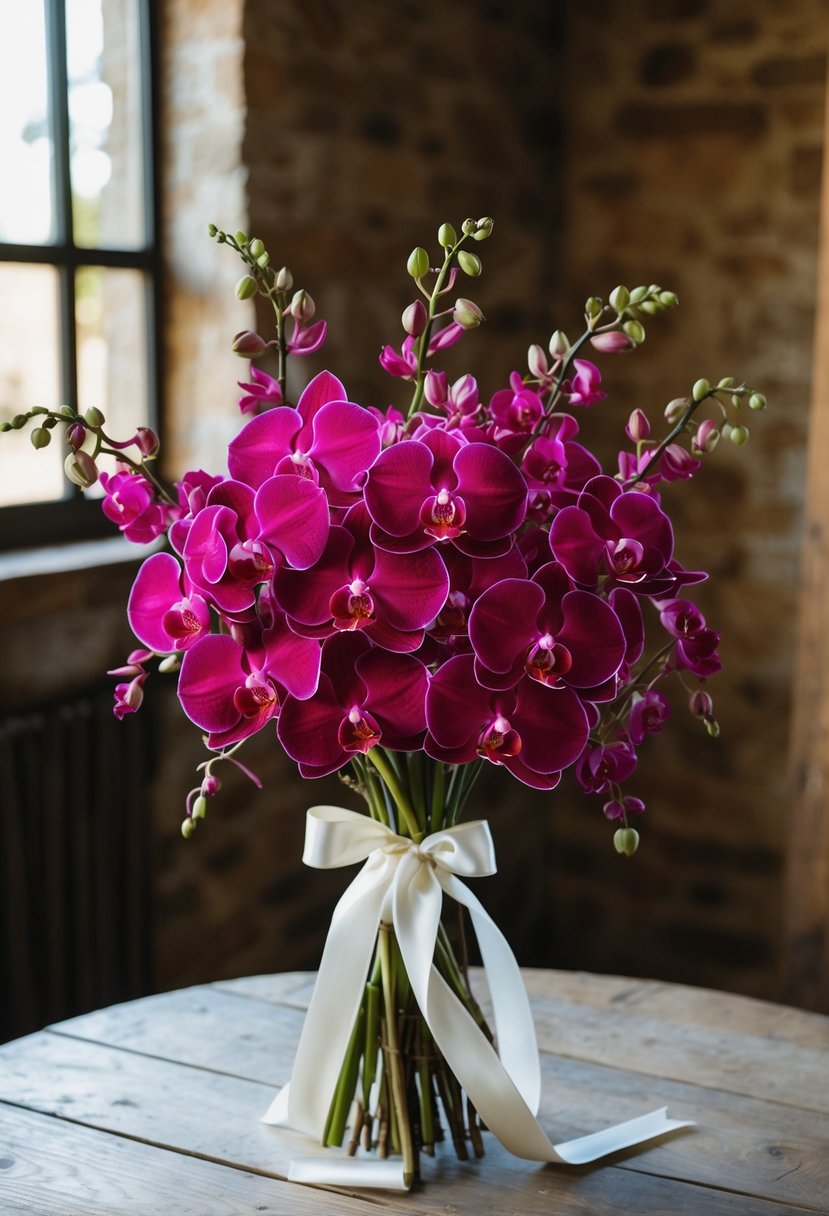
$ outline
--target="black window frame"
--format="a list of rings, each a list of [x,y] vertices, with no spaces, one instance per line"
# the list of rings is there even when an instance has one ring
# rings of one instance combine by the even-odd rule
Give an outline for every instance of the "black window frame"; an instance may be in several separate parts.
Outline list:
[[[154,0],[138,0],[141,106],[144,227],[144,246],[133,250],[78,246],[74,239],[70,166],[70,133],[65,0],[44,0],[49,116],[53,142],[52,193],[54,208],[54,239],[49,243],[37,245],[0,242],[0,263],[54,266],[58,274],[60,403],[78,409],[76,321],[75,317],[76,271],[85,266],[138,270],[144,274],[145,289],[148,426],[161,431],[161,305],[160,198],[155,153],[159,146],[158,101],[158,31]],[[86,540],[116,535],[112,524],[102,513],[99,501],[85,497],[81,491],[67,482],[67,498],[0,507],[0,551],[78,540]]]

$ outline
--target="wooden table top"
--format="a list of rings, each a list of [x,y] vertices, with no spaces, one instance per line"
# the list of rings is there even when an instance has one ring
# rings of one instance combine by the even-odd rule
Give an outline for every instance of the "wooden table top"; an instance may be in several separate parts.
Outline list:
[[[654,982],[562,972],[525,972],[536,1019],[544,1078],[541,1121],[555,1142],[667,1105],[672,1116],[697,1120],[697,1126],[591,1167],[569,1169],[516,1160],[487,1135],[485,1159],[461,1164],[446,1145],[434,1161],[425,1160],[425,1182],[409,1193],[325,1191],[284,1182],[288,1157],[274,1130],[259,1122],[276,1088],[287,1080],[313,977],[295,973],[222,982],[155,996],[80,1017],[0,1047],[0,1212],[5,1216],[237,1216],[250,1213],[339,1216],[467,1213],[471,1216],[558,1214],[777,1216],[798,1212],[829,1212],[829,1017],[715,992]]]

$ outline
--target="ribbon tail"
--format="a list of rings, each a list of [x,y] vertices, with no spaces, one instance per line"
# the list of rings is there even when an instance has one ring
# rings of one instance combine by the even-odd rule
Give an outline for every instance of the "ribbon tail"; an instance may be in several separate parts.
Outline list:
[[[289,1126],[321,1140],[354,1023],[357,1016],[373,952],[388,882],[385,870],[369,861],[342,897],[333,916],[296,1053],[289,1086],[281,1090],[264,1117],[265,1122]]]

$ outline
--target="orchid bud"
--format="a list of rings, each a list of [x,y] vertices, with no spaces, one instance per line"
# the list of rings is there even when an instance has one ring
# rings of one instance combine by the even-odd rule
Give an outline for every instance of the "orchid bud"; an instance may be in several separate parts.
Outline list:
[[[90,455],[81,449],[76,452],[71,452],[67,457],[64,464],[65,474],[70,481],[84,489],[92,486],[98,479],[98,469]]]
[[[182,836],[185,840],[190,838],[196,830],[196,822],[191,818],[189,817],[184,819],[181,825],[181,832]]]
[[[257,259],[263,254],[265,253],[265,246],[261,239],[257,238],[253,238],[250,242],[249,249],[251,256]]]
[[[443,223],[438,230],[438,242],[442,248],[448,248],[457,244],[457,236],[454,227],[448,223]]]
[[[738,446],[742,446],[748,441],[749,435],[748,428],[739,424],[738,426],[730,426],[728,436],[732,443]]]
[[[661,307],[656,300],[650,299],[645,299],[637,306],[637,310],[645,315],[652,316],[656,315],[661,309]]]
[[[473,235],[473,239],[479,241],[487,239],[491,234],[495,223],[491,217],[482,217],[477,220],[477,229]]]
[[[283,266],[277,273],[275,279],[275,287],[277,291],[284,292],[290,291],[293,286],[293,277],[289,269]]]
[[[158,436],[155,431],[148,427],[142,426],[137,429],[135,440],[135,445],[144,457],[150,457],[154,456],[158,453],[160,446],[160,441]]]
[[[85,412],[84,416],[85,420],[89,426],[95,428],[103,426],[105,421],[104,415],[98,408],[93,406],[88,408]]]
[[[658,296],[659,302],[666,308],[672,308],[677,307],[679,302],[678,297],[673,291],[659,291]]]
[[[623,328],[624,332],[631,340],[634,344],[639,345],[645,341],[646,332],[643,325],[639,321],[634,319],[624,323]]]
[[[316,308],[314,300],[308,292],[302,289],[294,293],[287,311],[299,323],[305,323],[311,320],[315,314]]]
[[[66,405],[62,405],[59,409],[58,412],[61,417],[70,418],[75,418],[75,413],[71,407]]]
[[[239,301],[245,301],[252,298],[257,293],[257,284],[255,279],[250,275],[244,275],[238,281],[235,288],[235,292],[236,296]]]
[[[720,437],[720,429],[713,419],[705,419],[699,426],[692,442],[692,448],[695,454],[700,454],[713,451]]]
[[[621,353],[632,349],[635,345],[627,334],[617,331],[612,331],[607,333],[595,334],[590,338],[591,345],[600,352],[608,354]]]
[[[252,359],[260,357],[268,348],[268,344],[258,333],[248,330],[238,332],[234,337],[231,348],[233,352],[243,358]]]
[[[247,242],[248,239],[246,233],[241,229],[234,232],[234,239],[239,246],[244,246]]]
[[[529,372],[538,379],[542,379],[549,373],[549,365],[543,348],[539,344],[534,344],[529,347],[527,360]]]
[[[421,247],[416,247],[411,253],[407,261],[407,271],[412,278],[419,279],[428,273],[429,269],[429,257],[427,251]]]
[[[689,699],[689,707],[691,714],[697,717],[706,718],[712,716],[713,712],[713,700],[709,693],[703,690],[699,689],[693,692]]]
[[[703,719],[706,730],[709,736],[713,738],[718,738],[720,734],[720,726],[716,719],[712,717],[706,717]]]
[[[717,389],[731,389],[735,383],[735,379],[731,375],[720,379],[717,384]]]
[[[29,415],[25,414],[18,414],[13,416],[9,424],[11,429],[18,430],[25,426],[29,419]]]
[[[648,296],[648,287],[640,285],[631,290],[630,295],[630,304],[637,305],[643,301]]]
[[[461,250],[457,255],[458,263],[465,274],[471,277],[479,277],[482,271],[482,264],[480,258],[469,252]]]
[[[694,383],[692,390],[692,397],[695,402],[700,402],[710,393],[710,385],[707,379],[701,378]]]
[[[406,333],[414,337],[419,336],[425,329],[428,319],[426,308],[421,300],[416,300],[405,309],[402,315],[402,326]]]
[[[477,226],[476,222],[473,218],[468,218],[463,221],[462,228],[462,233],[467,236],[472,235],[475,233]]]
[[[193,820],[205,819],[207,812],[207,800],[201,793],[194,801],[191,814]]]
[[[639,842],[639,834],[635,829],[629,828],[618,828],[613,837],[614,846],[617,852],[626,856],[631,856],[636,852]]]
[[[473,302],[464,298],[458,298],[455,303],[453,310],[453,320],[465,329],[478,327],[485,318],[479,307]]]
[[[203,779],[201,787],[201,793],[206,797],[213,797],[221,788],[221,782],[214,774],[208,774]]]
[[[49,431],[43,427],[37,427],[32,430],[30,434],[30,441],[35,449],[41,449],[47,447],[51,441],[51,435]]]
[[[585,303],[585,316],[590,320],[595,320],[599,318],[603,310],[602,302],[599,298],[595,297],[589,297]]]
[[[424,381],[424,393],[429,404],[435,407],[440,407],[446,404],[448,396],[446,372],[430,370],[426,374]]]
[[[664,412],[664,416],[667,422],[671,425],[676,424],[690,404],[689,398],[674,398],[666,406]]]
[[[218,230],[217,226],[212,223],[208,223],[208,233],[211,238],[217,237]]]
[[[81,447],[86,439],[88,433],[85,427],[81,423],[77,422],[68,428],[66,434],[66,439],[69,446],[76,450]]]
[[[620,285],[613,289],[609,296],[609,302],[612,308],[619,314],[623,313],[630,303],[630,295],[626,287]]]
[[[633,442],[638,443],[648,438],[651,432],[650,424],[646,416],[642,410],[637,408],[630,415],[626,428],[626,433]]]
[[[760,393],[752,393],[748,400],[749,408],[755,411],[763,411],[767,406],[767,401],[765,396]]]
[[[179,670],[181,665],[180,656],[176,654],[172,654],[164,657],[160,662],[158,667],[158,671],[163,674],[173,673]]]
[[[566,334],[562,331],[557,329],[551,336],[548,346],[549,352],[553,358],[560,358],[566,356],[570,349],[570,344]]]

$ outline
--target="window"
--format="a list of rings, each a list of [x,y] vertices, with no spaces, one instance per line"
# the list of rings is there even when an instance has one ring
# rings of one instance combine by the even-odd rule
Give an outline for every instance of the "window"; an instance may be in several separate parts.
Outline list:
[[[0,0],[0,18],[7,37],[0,39],[0,421],[39,405],[102,409],[112,438],[125,439],[140,425],[158,426],[158,296],[157,203],[152,162],[155,127],[151,65],[154,34],[149,0]],[[0,544],[9,547],[112,532],[94,501],[95,489],[84,496],[63,475],[66,446],[56,438],[48,448],[35,452],[26,429],[0,435]]]

